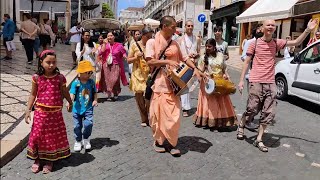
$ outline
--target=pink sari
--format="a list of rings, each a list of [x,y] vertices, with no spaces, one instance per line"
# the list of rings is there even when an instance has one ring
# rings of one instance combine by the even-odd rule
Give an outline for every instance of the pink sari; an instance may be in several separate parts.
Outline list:
[[[118,95],[119,94],[121,90],[120,81],[121,80],[123,86],[127,86],[128,84],[127,77],[126,79],[124,65],[123,61],[123,57],[126,56],[126,52],[124,48],[121,43],[116,42],[112,45],[108,44],[107,43],[105,52],[101,52],[100,55],[102,55],[103,59],[102,60],[101,77],[100,84],[100,90],[109,94],[112,93],[116,95]],[[113,61],[111,65],[107,65],[106,61],[108,56],[111,51],[112,48],[112,53]]]

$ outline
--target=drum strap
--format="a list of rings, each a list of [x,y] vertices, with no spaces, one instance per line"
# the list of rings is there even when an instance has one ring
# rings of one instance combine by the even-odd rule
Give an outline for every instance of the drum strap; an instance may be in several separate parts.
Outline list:
[[[151,74],[152,81],[154,82],[156,77],[159,72],[161,68],[160,66],[159,68],[155,69]],[[159,60],[161,60],[161,59],[164,55],[164,54],[167,49],[171,44],[172,40],[170,40],[170,41],[166,47],[161,53],[159,57]]]

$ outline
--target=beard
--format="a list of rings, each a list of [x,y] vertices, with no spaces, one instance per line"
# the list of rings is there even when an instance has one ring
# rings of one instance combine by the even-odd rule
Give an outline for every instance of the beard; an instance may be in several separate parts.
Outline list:
[[[263,32],[259,32],[255,34],[255,37],[256,39],[261,37],[265,34]]]

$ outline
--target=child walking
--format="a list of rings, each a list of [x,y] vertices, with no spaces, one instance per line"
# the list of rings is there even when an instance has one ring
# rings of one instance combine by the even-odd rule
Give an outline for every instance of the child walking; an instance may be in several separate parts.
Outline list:
[[[41,170],[40,160],[44,161],[43,172],[44,174],[51,172],[53,167],[53,162],[71,156],[64,120],[62,114],[63,100],[65,97],[72,106],[72,101],[66,87],[66,80],[64,76],[60,74],[57,66],[56,53],[52,50],[45,50],[40,54],[37,73],[32,76],[32,90],[28,102],[25,117],[25,121],[28,125],[31,120],[30,111],[31,113],[33,105],[35,109],[32,127],[27,148],[27,157],[35,160],[35,161],[31,168],[32,172],[37,173]]]
[[[90,76],[93,74],[94,68],[89,61],[84,60],[79,62],[77,70],[79,74],[78,78],[72,84],[70,89],[71,99],[75,102],[72,110],[74,122],[74,134],[76,141],[74,145],[74,151],[80,152],[83,146],[85,150],[91,149],[91,145],[89,139],[92,132],[93,120],[93,107],[97,105],[97,92],[94,80],[90,79]]]

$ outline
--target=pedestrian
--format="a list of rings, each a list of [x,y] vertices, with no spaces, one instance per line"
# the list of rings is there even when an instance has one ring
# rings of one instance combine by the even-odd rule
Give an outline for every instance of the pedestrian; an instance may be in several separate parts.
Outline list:
[[[9,42],[13,40],[14,38],[15,27],[15,23],[10,19],[10,15],[8,14],[4,14],[3,18],[4,22],[3,33],[3,44],[6,49],[6,55],[3,59],[7,60],[11,60],[12,58],[12,49],[9,49],[7,46],[7,42]]]
[[[149,66],[154,69],[164,66],[165,68],[159,69],[156,78],[152,87],[153,93],[151,98],[149,114],[150,114],[150,125],[153,131],[154,145],[155,152],[165,152],[164,143],[166,139],[169,143],[169,153],[175,156],[180,155],[180,151],[177,147],[178,138],[178,134],[180,126],[180,97],[175,95],[166,74],[165,69],[170,70],[179,67],[179,64],[183,58],[178,43],[172,40],[172,37],[176,30],[176,22],[174,18],[170,16],[164,16],[160,22],[160,32],[157,32],[154,39],[149,40],[146,45],[146,59]],[[188,59],[184,59],[186,64],[193,69],[198,78],[199,77],[199,73],[192,61]]]
[[[90,79],[90,75],[91,76],[95,70],[90,61],[84,60],[79,62],[77,70],[78,77],[71,85],[70,92],[72,101],[74,102],[72,110],[74,125],[74,136],[76,141],[74,145],[74,151],[81,151],[82,145],[85,150],[90,150],[91,146],[89,138],[91,136],[93,124],[93,113],[94,107],[98,105],[97,98],[97,93],[94,80]]]
[[[226,60],[228,60],[229,59],[228,44],[226,41],[224,41],[222,37],[223,29],[221,26],[216,26],[214,29],[214,34],[216,43],[217,43],[216,47],[218,51],[224,54]]]
[[[242,42],[241,46],[242,50],[243,50],[246,42],[251,39],[251,35],[248,34],[244,40]]]
[[[242,62],[243,61],[246,59],[247,55],[247,53],[246,55],[249,46],[253,41],[255,44],[257,39],[262,37],[263,35],[263,29],[262,24],[258,23],[252,30],[252,36],[253,38],[248,40],[245,44],[243,50],[241,58]],[[248,119],[246,122],[245,127],[248,129],[252,129],[250,130],[256,129],[260,126],[252,121],[254,120],[254,116],[251,116],[252,119]],[[252,67],[252,60],[250,65],[245,76],[247,86],[247,90],[249,94],[249,79],[250,71]],[[259,113],[258,111],[257,113]]]
[[[38,25],[37,20],[36,18],[32,18],[32,22],[34,23],[38,26],[38,30],[35,37],[34,46],[33,48],[36,55],[37,60],[39,57],[40,40],[39,37],[40,31],[40,27]]]
[[[240,93],[242,93],[244,82],[243,80],[250,61],[253,61],[252,68],[249,79],[250,85],[248,101],[245,113],[244,112],[240,121],[237,135],[237,139],[242,140],[245,138],[244,133],[244,126],[247,120],[251,119],[261,110],[260,124],[257,137],[253,144],[254,146],[258,147],[261,152],[268,152],[268,148],[264,144],[262,140],[263,135],[268,125],[272,123],[274,120],[275,115],[276,99],[277,90],[275,82],[275,55],[278,50],[282,49],[286,46],[299,46],[312,30],[316,27],[318,20],[310,20],[305,30],[297,39],[293,40],[273,39],[272,37],[276,29],[276,25],[274,20],[265,20],[263,23],[263,31],[264,35],[260,38],[258,38],[256,43],[251,43],[248,49],[246,58],[243,67],[240,79],[239,85],[238,85]],[[251,59],[253,54],[255,54],[253,60]]]
[[[77,65],[77,56],[75,52],[76,50],[77,42],[78,44],[81,40],[81,34],[83,29],[82,28],[80,23],[77,23],[77,25],[72,27],[69,31],[69,35],[68,36],[70,37],[71,49],[73,61],[74,66],[75,65]]]
[[[200,89],[198,97],[198,102],[197,109],[196,113],[194,117],[194,125],[202,127],[217,128],[221,129],[235,126],[237,123],[237,118],[229,94],[212,94],[208,95],[205,90],[206,82],[209,78],[210,79],[222,78],[226,80],[230,80],[230,77],[227,71],[224,55],[216,49],[216,41],[212,38],[207,40],[205,44],[206,50],[205,55],[201,56],[198,62],[198,66],[199,70],[203,73],[203,77],[200,83]]]
[[[26,53],[28,61],[28,64],[31,64],[33,60],[33,53],[35,37],[36,37],[38,30],[39,32],[39,27],[34,23],[31,20],[31,15],[29,14],[25,14],[25,16],[27,20],[22,22],[21,25],[21,36]]]
[[[311,45],[314,41],[315,42],[320,39],[320,28],[317,29],[319,30],[314,30],[314,35],[313,33],[312,39],[311,37],[308,43],[307,46]]]
[[[94,48],[92,52],[95,54],[96,73],[96,81],[95,81],[97,92],[100,92],[101,90],[100,85],[101,75],[102,63],[102,59],[104,59],[105,58],[101,55],[100,55],[103,43],[104,43],[104,36],[102,35],[100,35],[98,39],[98,43],[94,43]]]
[[[200,49],[200,45],[199,41],[195,35],[193,35],[194,24],[193,23],[191,20],[188,20],[185,25],[185,34],[181,37],[177,39],[178,44],[179,42],[181,52],[182,52],[183,57],[188,58],[194,63],[197,63],[197,59],[199,58]],[[181,100],[183,115],[184,117],[188,117],[190,114],[191,105],[190,101],[190,93],[186,93],[186,94],[181,95]]]
[[[142,31],[142,35],[141,40],[133,42],[130,47],[129,53],[127,61],[128,61],[129,65],[132,64],[132,74],[130,80],[130,84],[129,86],[130,90],[134,92],[137,105],[140,113],[141,119],[141,126],[145,127],[149,125],[148,115],[149,111],[149,101],[144,98],[144,93],[146,89],[146,83],[148,78],[149,72],[149,67],[146,62],[145,57],[145,49],[147,41],[152,38],[152,36],[153,32],[151,28],[147,27],[145,27]]]
[[[32,90],[27,105],[25,116],[26,123],[29,124],[31,120],[30,114],[34,105],[35,108],[32,127],[27,148],[27,157],[35,161],[31,168],[33,173],[38,173],[41,169],[39,160],[44,161],[43,172],[44,174],[51,172],[55,161],[69,157],[71,155],[66,132],[66,129],[62,113],[63,101],[64,97],[72,107],[72,102],[66,86],[66,80],[57,67],[56,53],[52,50],[45,50],[40,55],[37,73],[32,76]],[[71,108],[68,105],[67,109],[71,113]]]
[[[291,47],[286,46],[284,50],[284,58],[289,58],[294,56],[294,54],[295,46],[289,46]],[[286,39],[287,41],[291,40],[291,36],[287,36]]]
[[[39,36],[41,45],[43,49],[43,50],[47,50],[49,45],[51,44],[51,38],[53,35],[52,29],[50,25],[51,23],[49,19],[43,19],[43,23],[40,24],[40,34]]]
[[[90,62],[95,69],[95,53],[93,52],[94,46],[94,44],[92,40],[91,39],[90,32],[86,30],[84,30],[83,32],[82,30],[82,35],[81,40],[78,44],[77,42],[76,49],[77,61],[78,63],[83,60],[86,60]]]
[[[104,44],[102,46],[101,53],[99,54],[106,58],[102,60],[102,68],[100,85],[101,89],[106,95],[109,100],[109,97],[112,101],[116,101],[121,91],[120,80],[121,80],[123,86],[127,86],[128,82],[125,75],[124,63],[123,59],[127,59],[126,51],[121,43],[115,42],[115,37],[113,32],[109,32],[107,35],[107,39],[104,40]]]

